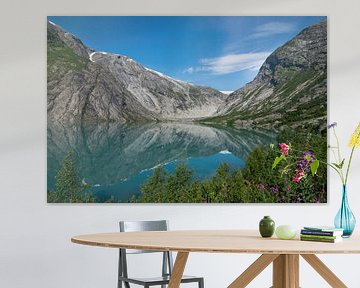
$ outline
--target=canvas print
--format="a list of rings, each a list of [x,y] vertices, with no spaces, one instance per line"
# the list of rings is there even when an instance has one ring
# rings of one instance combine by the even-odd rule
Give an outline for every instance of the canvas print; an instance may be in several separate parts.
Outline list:
[[[143,16],[48,16],[47,22],[47,198],[50,203],[327,203],[327,182],[325,165],[320,165],[315,175],[308,173],[315,158],[326,161],[327,135],[327,18],[323,16],[270,17],[262,16],[205,17]],[[285,160],[289,153],[294,161]]]

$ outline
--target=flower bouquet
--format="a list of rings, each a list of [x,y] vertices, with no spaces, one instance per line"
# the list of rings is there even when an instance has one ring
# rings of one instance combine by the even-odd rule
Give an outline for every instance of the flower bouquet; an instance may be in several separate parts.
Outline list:
[[[300,183],[310,176],[316,176],[320,163],[329,166],[336,171],[339,176],[342,183],[342,204],[334,223],[337,228],[344,228],[344,235],[351,235],[355,226],[355,218],[350,209],[348,204],[347,193],[347,186],[350,169],[355,149],[355,148],[360,147],[360,122],[351,137],[349,143],[351,150],[348,161],[342,157],[339,143],[339,139],[336,132],[337,122],[328,125],[328,129],[333,131],[336,141],[334,146],[328,144],[328,148],[331,152],[335,161],[336,162],[328,162],[317,158],[314,152],[310,150],[304,151],[297,150],[292,148],[291,143],[279,143],[279,156],[276,157],[271,168],[275,169],[280,163],[285,162],[281,169],[281,173],[284,174],[292,173],[292,181],[295,183]]]

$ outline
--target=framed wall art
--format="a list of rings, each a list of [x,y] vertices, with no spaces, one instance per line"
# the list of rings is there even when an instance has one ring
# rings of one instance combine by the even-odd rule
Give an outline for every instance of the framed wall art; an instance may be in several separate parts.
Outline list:
[[[47,188],[48,202],[55,203],[301,203],[327,203],[327,186],[326,167],[320,165],[316,175],[305,174],[307,167],[300,167],[302,163],[311,161],[313,156],[327,160],[327,18],[323,16],[246,16],[193,16],[49,16],[47,20],[47,151],[48,163]],[[298,158],[293,167],[283,160],[274,170],[272,166],[281,148],[285,146]]]

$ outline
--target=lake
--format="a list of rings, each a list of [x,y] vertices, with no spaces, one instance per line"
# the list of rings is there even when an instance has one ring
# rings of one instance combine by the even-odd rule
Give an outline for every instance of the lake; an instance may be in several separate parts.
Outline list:
[[[134,195],[140,195],[140,185],[152,174],[154,169],[161,165],[170,173],[175,170],[177,165],[184,163],[193,170],[195,179],[205,179],[213,176],[221,163],[228,163],[234,170],[244,167],[247,156],[254,148],[274,143],[276,135],[273,131],[237,129],[219,126],[213,127],[188,123],[163,123],[131,124],[107,123],[66,126],[56,123],[48,123],[47,147],[48,165],[48,190],[54,190],[55,184],[55,176],[59,169],[64,158],[70,151],[74,151],[76,156],[76,163],[83,181],[91,185],[91,191],[100,203],[111,199],[116,202],[127,202]]]

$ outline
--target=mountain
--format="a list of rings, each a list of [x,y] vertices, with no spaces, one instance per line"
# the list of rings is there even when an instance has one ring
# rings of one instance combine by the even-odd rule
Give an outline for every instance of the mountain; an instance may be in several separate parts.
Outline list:
[[[126,56],[115,54],[95,51],[85,46],[80,39],[49,21],[47,27],[48,78],[47,91],[48,95],[47,105],[49,121],[58,121],[66,123],[83,122],[115,121],[122,123],[135,121],[188,119],[213,116],[227,95],[209,87],[199,86],[177,80],[156,71],[147,68]]]
[[[312,126],[323,130],[326,125],[327,105],[327,24],[326,20],[305,29],[288,42],[274,51],[265,61],[254,80],[236,91],[223,93],[209,87],[199,86],[177,80],[146,67],[126,56],[117,54],[95,51],[87,47],[77,37],[48,21],[48,120],[66,123],[83,122],[141,122],[183,119],[190,120],[198,120],[204,123],[217,123],[238,128],[257,127],[282,129],[286,125],[294,128]]]
[[[323,130],[326,125],[327,105],[327,24],[324,20],[319,23],[306,28],[291,40],[274,51],[265,61],[254,80],[243,87],[231,93],[217,111],[217,116],[206,121],[216,122],[239,127],[272,127],[281,128],[286,125],[294,128],[312,125]]]

